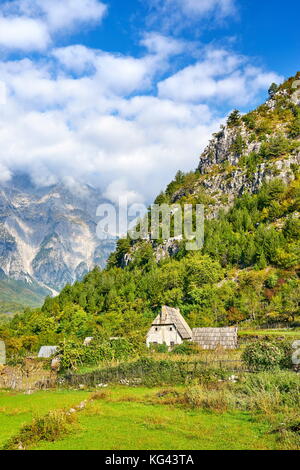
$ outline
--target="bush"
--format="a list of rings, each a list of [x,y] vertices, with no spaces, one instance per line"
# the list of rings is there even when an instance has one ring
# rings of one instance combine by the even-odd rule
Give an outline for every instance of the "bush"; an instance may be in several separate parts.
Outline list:
[[[195,378],[200,384],[205,384],[221,380],[228,376],[230,372],[220,369],[211,369],[204,367],[198,362],[192,362],[165,360],[157,361],[151,358],[146,357],[134,362],[124,363],[114,367],[110,367],[83,374],[69,374],[65,376],[66,383],[72,386],[77,386],[82,383],[88,386],[94,386],[100,383],[119,383],[129,385],[144,385],[150,387],[154,386],[182,384],[188,383]]]
[[[289,137],[293,139],[295,139],[299,138],[300,134],[300,116],[297,116],[293,121],[290,126],[289,129]]]
[[[181,344],[177,345],[173,348],[172,353],[176,354],[185,355],[192,355],[197,353],[198,352],[199,352],[197,347],[194,343],[190,342],[184,342]]]
[[[75,420],[74,415],[68,414],[63,411],[51,411],[43,417],[34,419],[32,423],[23,427],[16,436],[13,437],[4,445],[3,450],[14,450],[25,449],[41,441],[48,441],[52,442],[66,435],[70,431],[72,423],[73,425]]]
[[[169,350],[167,345],[165,344],[167,343],[162,343],[164,344],[151,344],[150,346],[150,350],[155,352],[163,354],[164,353],[168,353]]]
[[[247,345],[245,350],[242,355],[242,360],[251,371],[264,371],[291,367],[291,346],[288,342],[282,341],[259,341]]]
[[[91,343],[92,344],[86,346],[73,340],[66,340],[59,345],[59,349],[57,353],[61,360],[61,365],[62,369],[76,369],[80,366],[87,365],[95,365],[105,361],[118,360],[125,360],[134,354],[134,349],[127,339],[120,338],[112,340],[107,340],[100,338],[94,338]]]
[[[223,412],[227,411],[230,405],[232,398],[229,390],[224,387],[216,388],[212,390],[197,384],[188,387],[184,395],[184,399],[187,404],[193,408],[201,408],[215,411],[219,412]]]

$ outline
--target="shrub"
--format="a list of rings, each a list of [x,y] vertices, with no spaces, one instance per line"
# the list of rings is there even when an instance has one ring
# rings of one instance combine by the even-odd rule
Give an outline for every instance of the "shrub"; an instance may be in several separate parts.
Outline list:
[[[207,389],[200,385],[193,385],[187,388],[184,397],[186,403],[193,408],[197,408],[197,407],[215,411],[222,412],[227,411],[231,401],[230,391],[223,388],[212,390]]]
[[[159,353],[164,354],[162,353],[167,353],[168,351],[169,350],[167,345],[165,344],[167,343],[162,343],[164,344],[151,344],[150,349],[151,350],[156,352]]]
[[[293,139],[295,139],[299,138],[300,134],[300,116],[297,116],[293,121],[290,126],[289,129],[289,137]]]
[[[275,95],[279,88],[279,87],[276,83],[272,83],[268,91],[269,95],[270,99],[271,98]]]
[[[163,360],[157,361],[151,358],[146,357],[134,362],[124,363],[120,364],[116,367],[110,367],[83,374],[69,374],[65,376],[65,380],[69,385],[76,386],[83,383],[87,386],[94,386],[100,383],[120,383],[128,385],[143,385],[151,387],[161,385],[170,385],[190,383],[191,380],[196,379],[199,383],[206,384],[212,382],[217,382],[227,377],[230,372],[220,369],[211,369],[204,367],[200,362],[194,362]]]
[[[247,345],[242,355],[242,360],[251,371],[262,371],[290,367],[291,363],[291,348],[290,344],[284,341],[259,341]]]
[[[298,143],[291,142],[291,141],[280,134],[273,137],[267,142],[263,142],[260,151],[260,155],[264,158],[269,159],[273,159],[284,155],[291,152],[298,147]]]
[[[194,343],[190,342],[184,342],[181,344],[177,345],[173,348],[172,353],[176,354],[185,355],[192,355],[197,353],[198,352],[198,348],[197,347]]]
[[[41,441],[48,441],[52,442],[60,438],[69,432],[72,424],[74,424],[75,419],[74,415],[68,414],[63,411],[57,410],[55,411],[51,411],[43,417],[35,418],[32,423],[23,427],[16,436],[13,437],[4,445],[3,450],[12,450],[25,449]]]
[[[279,279],[277,274],[273,273],[266,279],[265,284],[265,286],[270,289],[274,289],[275,288],[277,284]]]
[[[237,404],[243,409],[262,412],[264,416],[268,416],[273,421],[278,419],[278,413],[283,411],[286,418],[291,413],[295,418],[294,411],[299,409],[300,405],[300,384],[298,375],[290,371],[266,371],[253,374],[247,374],[242,382],[239,386],[239,399]]]
[[[105,361],[116,360],[125,360],[134,354],[134,349],[127,339],[120,338],[112,340],[107,340],[100,338],[95,338],[90,345],[86,346],[73,340],[66,340],[59,345],[59,349],[57,353],[61,360],[61,365],[62,369],[75,369],[83,365],[94,365]]]
[[[201,385],[194,385],[186,389],[185,395],[185,399],[188,404],[193,408],[200,407],[202,404],[205,396],[203,388]]]

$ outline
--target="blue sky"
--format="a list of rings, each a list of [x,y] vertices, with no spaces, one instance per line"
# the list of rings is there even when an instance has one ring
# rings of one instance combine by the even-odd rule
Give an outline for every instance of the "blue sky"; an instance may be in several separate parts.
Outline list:
[[[272,81],[280,82],[299,70],[299,28],[300,6],[298,1],[259,0],[108,0],[14,0],[0,2],[0,101],[2,108],[0,115],[0,181],[7,182],[15,170],[28,170],[34,182],[40,186],[62,180],[73,186],[80,182],[100,186],[105,196],[115,202],[120,194],[135,202],[149,202],[170,180],[178,169],[189,170],[197,167],[197,157],[229,112],[236,107],[244,112],[254,107],[266,98],[268,88]]]
[[[235,3],[237,7],[236,14],[222,22],[215,23],[207,20],[198,24],[194,23],[192,28],[187,27],[183,32],[175,32],[175,36],[183,37],[192,40],[196,38],[204,42],[220,41],[234,39],[235,48],[242,53],[255,57],[270,68],[276,70],[285,76],[294,75],[296,65],[300,59],[300,42],[299,33],[300,3],[296,0],[289,0],[285,3],[280,0],[243,0]],[[127,54],[138,54],[140,50],[137,39],[141,32],[147,29],[152,29],[145,19],[151,10],[147,1],[133,0],[128,1],[112,0],[109,3],[109,13],[101,27],[75,38],[91,47],[99,47],[112,52],[121,52]]]

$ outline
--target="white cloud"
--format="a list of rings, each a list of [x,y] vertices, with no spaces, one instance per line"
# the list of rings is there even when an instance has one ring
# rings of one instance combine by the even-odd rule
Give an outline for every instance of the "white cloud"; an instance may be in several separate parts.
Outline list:
[[[170,74],[170,59],[182,49],[180,41],[170,42],[169,48],[164,37],[155,33],[144,38],[148,53],[138,58],[113,54],[77,45],[56,49],[39,61],[29,59],[0,61],[0,76],[6,90],[6,105],[0,109],[0,177],[2,181],[10,178],[10,173],[16,169],[30,171],[33,180],[40,185],[47,185],[59,180],[89,183],[103,188],[106,196],[114,201],[118,194],[129,197],[132,202],[151,201],[165,186],[179,169],[187,171],[197,166],[197,156],[207,143],[212,133],[217,130],[221,121],[217,104],[221,102],[230,107],[236,96],[245,101],[250,95],[256,98],[259,91],[267,88],[272,81],[276,81],[276,75],[253,66],[250,60],[227,51],[210,48],[202,49],[202,59],[195,64],[180,71],[161,81],[156,92],[158,77]]]
[[[174,38],[162,35],[156,32],[149,32],[145,34],[143,39],[141,40],[141,44],[147,48],[150,53],[158,54],[163,57],[173,56],[182,53],[187,46],[187,42],[180,40],[174,39]]]
[[[236,4],[236,0],[163,0],[148,0],[150,11],[148,18],[148,22],[152,25],[157,24],[166,30],[178,31],[185,28],[190,28],[192,24],[199,23],[199,21],[210,19],[216,23],[230,17],[235,16],[237,11]]]
[[[15,0],[10,2],[4,2],[0,7],[0,47],[8,49],[15,49],[25,51],[40,51],[47,48],[53,39],[54,34],[58,31],[62,31],[64,34],[73,30],[80,24],[99,24],[107,11],[107,7],[101,2],[96,0]]]
[[[0,81],[0,106],[6,104],[7,96],[7,91],[6,84],[4,82]]]
[[[152,53],[140,58],[135,58],[131,56],[127,56],[108,53],[100,50],[92,50],[80,45],[75,45],[57,49],[53,51],[53,55],[67,71],[79,74],[94,75],[98,80],[98,85],[104,93],[112,93],[118,95],[126,95],[138,90],[142,90],[151,87],[153,78],[157,73],[164,72],[168,67],[168,56],[175,54],[175,50],[179,53],[181,45],[179,41],[170,42],[170,46],[168,50],[165,42],[167,38],[157,35],[153,36],[147,36],[146,42],[150,41],[149,46]]]
[[[106,198],[116,204],[121,203],[130,205],[136,203],[143,203],[144,201],[143,197],[134,190],[128,189],[126,181],[122,179],[118,179],[111,182],[108,186],[106,190],[103,195]]]
[[[0,16],[0,47],[10,49],[16,49],[24,51],[33,50],[44,50],[50,43],[50,37],[48,33],[47,28],[44,23],[39,20],[37,20],[25,17],[7,17]]]
[[[10,180],[10,179],[12,175],[10,170],[0,162],[0,183],[4,183]]]
[[[235,0],[166,0],[166,3],[172,4],[174,6],[175,2],[188,16],[196,15],[202,17],[212,13],[221,18],[232,15],[236,12],[235,4]]]
[[[145,200],[150,201],[174,175],[178,168],[189,170],[197,165],[195,157],[206,142],[210,134],[218,125],[206,106],[179,104],[152,96],[136,96],[129,98],[112,93],[111,88],[108,82],[109,92],[103,88],[103,83],[96,70],[94,76],[77,79],[64,75],[54,78],[47,67],[43,67],[27,61],[1,63],[0,72],[8,88],[9,99],[7,104],[0,114],[0,161],[5,168],[29,170],[35,182],[40,185],[46,185],[58,179],[69,177],[107,188],[107,195],[113,196],[113,190],[119,187],[121,194],[130,195],[133,202]],[[123,181],[121,186],[116,183],[112,186],[114,181]]]
[[[36,3],[38,9],[39,9],[45,14],[47,23],[48,23],[50,30],[58,30],[64,28],[74,28],[79,23],[100,22],[106,13],[107,7],[103,3],[96,0],[30,0],[30,3]]]
[[[97,52],[86,47],[81,45],[73,45],[62,48],[59,48],[52,51],[52,55],[64,66],[70,71],[75,71],[73,72],[80,73],[84,72],[86,73],[95,71],[95,61],[97,56]]]
[[[179,71],[172,76],[158,83],[159,96],[163,98],[171,99],[183,102],[194,102],[205,101],[214,99],[224,103],[229,103],[238,106],[243,106],[254,100],[258,93],[267,87],[269,83],[282,81],[283,78],[274,73],[266,73],[262,68],[250,66],[248,58],[223,50],[208,48],[205,52],[204,56],[202,60]]]

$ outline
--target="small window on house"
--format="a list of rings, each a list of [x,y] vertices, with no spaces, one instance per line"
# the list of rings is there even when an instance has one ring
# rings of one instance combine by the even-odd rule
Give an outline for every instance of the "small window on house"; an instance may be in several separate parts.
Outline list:
[[[158,328],[156,326],[155,331],[158,331]]]
[[[174,328],[170,327],[170,331],[173,331],[173,329]]]
[[[173,347],[174,346],[174,342],[170,342],[170,346]]]

